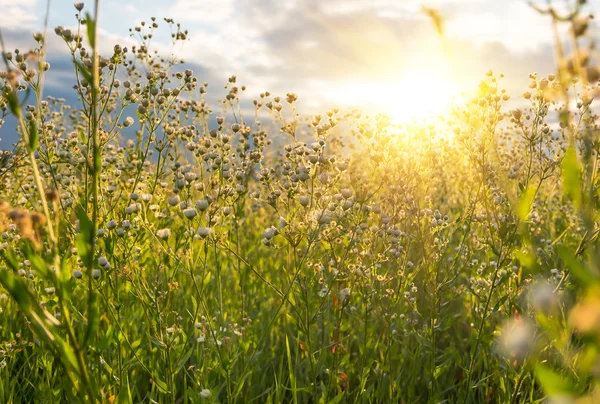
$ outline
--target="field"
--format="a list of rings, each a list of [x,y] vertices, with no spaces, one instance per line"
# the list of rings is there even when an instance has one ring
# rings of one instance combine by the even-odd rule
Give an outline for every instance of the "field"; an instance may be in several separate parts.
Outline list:
[[[503,74],[490,71],[482,78],[476,95],[435,118],[397,123],[388,116],[330,109],[319,115],[301,115],[296,107],[303,102],[293,93],[256,95],[249,110],[242,105],[253,99],[233,75],[218,106],[205,100],[210,87],[174,56],[153,53],[146,33],[154,29],[171,29],[174,45],[186,39],[187,32],[171,19],[155,19],[139,27],[139,47],[115,46],[111,55],[99,55],[95,13],[76,3],[78,29],[52,28],[70,52],[78,104],[71,105],[44,92],[44,73],[52,67],[45,61],[44,34],[36,34],[37,48],[29,52],[3,51],[5,65],[0,73],[0,122],[17,122],[20,141],[2,156],[0,175],[0,403],[106,402],[111,403],[449,403],[600,402],[600,200],[599,187],[600,119],[594,110],[599,78],[593,51],[556,44],[559,57],[553,75],[530,74],[530,85],[519,95],[503,90]],[[585,18],[575,12],[566,19],[574,46],[585,37]]]

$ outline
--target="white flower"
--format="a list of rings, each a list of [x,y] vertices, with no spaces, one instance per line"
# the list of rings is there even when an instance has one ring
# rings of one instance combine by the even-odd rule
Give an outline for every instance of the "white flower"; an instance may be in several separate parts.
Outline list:
[[[325,209],[320,212],[315,212],[315,218],[319,224],[329,224],[332,220],[332,212],[326,209]]]
[[[203,238],[204,238],[208,237],[211,233],[211,228],[205,227],[201,227],[197,229],[197,234]]]
[[[73,272],[73,276],[77,279],[80,279],[82,276],[82,271],[78,270],[76,270]]]
[[[501,349],[506,357],[517,359],[523,359],[531,352],[534,347],[534,330],[531,324],[525,320],[521,319],[508,321],[502,326],[501,335],[499,340]]]
[[[110,229],[114,229],[117,225],[116,221],[115,220],[111,220],[106,223],[106,228],[110,230]]]
[[[208,208],[209,204],[208,200],[204,199],[196,201],[196,208],[202,211],[206,210]]]
[[[344,288],[344,289],[340,291],[340,299],[342,303],[344,303],[346,299],[350,296],[351,292],[350,288]]]
[[[189,219],[191,220],[192,219],[196,216],[197,213],[195,209],[193,208],[188,208],[183,211],[184,216]]]
[[[268,228],[263,232],[263,235],[265,238],[270,240],[272,238],[277,234],[277,229],[273,226],[272,226]]]
[[[299,200],[300,205],[301,205],[305,207],[309,205],[310,201],[310,197],[308,196],[299,196],[298,200]]]
[[[159,238],[164,240],[169,238],[171,234],[171,230],[168,228],[163,228],[165,229],[160,229],[156,231],[156,236]]]
[[[92,275],[93,279],[97,279],[100,278],[101,274],[101,271],[98,269],[96,269],[92,271]]]
[[[126,127],[128,127],[134,124],[134,119],[131,117],[127,117],[123,122],[123,126]]]
[[[106,257],[104,256],[102,256],[98,258],[98,265],[104,267],[106,267],[108,265],[108,261]]]
[[[135,203],[128,206],[127,206],[125,210],[126,214],[130,214],[138,212],[141,210],[141,206],[139,203]]]
[[[205,399],[207,399],[211,397],[211,391],[208,389],[202,389],[200,393],[200,396]]]
[[[171,195],[167,197],[167,201],[170,206],[175,206],[179,204],[180,202],[180,197],[177,195]]]
[[[46,293],[51,295],[55,293],[55,288],[53,287],[44,288]]]

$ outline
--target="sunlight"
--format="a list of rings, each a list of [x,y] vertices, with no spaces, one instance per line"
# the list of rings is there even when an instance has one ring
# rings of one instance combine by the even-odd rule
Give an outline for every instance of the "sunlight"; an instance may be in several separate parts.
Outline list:
[[[359,105],[385,113],[390,116],[395,123],[399,123],[414,119],[419,119],[442,114],[454,103],[462,99],[461,90],[456,82],[447,74],[433,70],[418,70],[410,71],[393,80],[350,83],[333,89],[328,93],[331,99],[349,106]]]

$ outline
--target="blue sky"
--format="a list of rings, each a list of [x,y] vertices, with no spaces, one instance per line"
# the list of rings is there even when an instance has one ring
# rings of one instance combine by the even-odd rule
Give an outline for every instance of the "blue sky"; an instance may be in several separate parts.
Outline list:
[[[115,43],[132,45],[128,29],[153,16],[173,18],[190,32],[189,39],[179,53],[194,69],[200,80],[209,82],[215,98],[223,95],[223,85],[231,74],[237,75],[239,83],[247,85],[249,100],[266,90],[282,96],[291,91],[298,94],[300,112],[321,113],[332,106],[377,108],[396,103],[400,109],[409,106],[411,101],[426,103],[415,83],[430,83],[420,86],[435,99],[437,90],[451,80],[461,92],[474,89],[489,68],[506,75],[505,86],[514,97],[526,90],[528,73],[548,74],[553,71],[552,35],[548,18],[539,15],[528,6],[525,0],[198,0],[102,0],[100,13],[101,45],[108,55]],[[42,0],[0,0],[0,24],[9,50],[31,48],[34,44],[31,33],[42,29],[46,2]],[[71,70],[64,45],[50,30],[49,51],[52,67],[48,82],[48,93],[69,94],[69,77]],[[422,4],[438,8],[445,19],[450,56],[446,53],[430,22],[419,10]],[[71,1],[55,0],[51,2],[50,29],[59,25],[73,27],[75,10]],[[167,52],[167,35],[156,37],[155,44],[160,51]],[[589,0],[589,11],[600,9],[600,0]],[[86,3],[86,9],[92,9],[92,1]]]

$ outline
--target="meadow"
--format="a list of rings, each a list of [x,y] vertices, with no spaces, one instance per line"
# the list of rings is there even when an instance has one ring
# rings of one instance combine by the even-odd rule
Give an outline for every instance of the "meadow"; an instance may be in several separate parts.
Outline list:
[[[94,10],[76,2],[77,30],[60,27],[33,35],[38,47],[30,51],[4,50],[0,84],[0,121],[17,120],[20,139],[13,150],[3,153],[0,174],[0,402],[217,403],[520,403],[525,402],[598,403],[600,370],[599,119],[594,110],[599,74],[594,50],[578,43],[586,36],[587,20],[577,13],[553,16],[555,24],[569,24],[570,49],[558,45],[556,73],[543,76],[533,73],[523,94],[507,94],[500,71],[482,76],[477,95],[434,119],[394,123],[388,116],[333,109],[305,117],[296,111],[302,101],[294,93],[250,95],[234,75],[226,82],[226,98],[210,106],[205,95],[212,89],[174,55],[155,54],[150,43],[154,30],[171,30],[174,45],[186,40],[187,32],[172,19],[152,19],[131,30],[140,45],[130,48],[116,44],[111,55],[99,55]],[[44,93],[45,35],[58,35],[71,53],[77,105]]]

